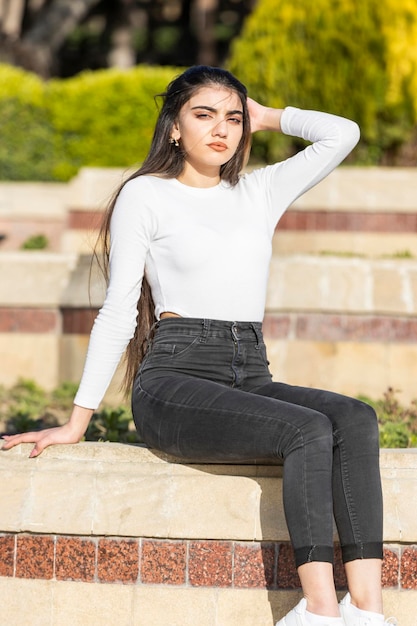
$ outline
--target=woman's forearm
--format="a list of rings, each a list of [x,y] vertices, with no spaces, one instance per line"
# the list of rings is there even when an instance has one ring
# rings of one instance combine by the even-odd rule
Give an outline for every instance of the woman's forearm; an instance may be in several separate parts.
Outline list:
[[[94,413],[94,409],[85,408],[74,404],[72,412],[69,420],[68,425],[75,434],[81,439],[85,433],[88,427],[90,421]]]

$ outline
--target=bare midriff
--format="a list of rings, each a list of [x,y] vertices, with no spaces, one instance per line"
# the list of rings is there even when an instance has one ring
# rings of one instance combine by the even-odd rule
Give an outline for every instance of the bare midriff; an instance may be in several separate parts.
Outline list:
[[[172,317],[180,318],[181,316],[175,313],[171,312],[167,311],[169,312],[165,312],[161,313],[160,318],[162,319]]]

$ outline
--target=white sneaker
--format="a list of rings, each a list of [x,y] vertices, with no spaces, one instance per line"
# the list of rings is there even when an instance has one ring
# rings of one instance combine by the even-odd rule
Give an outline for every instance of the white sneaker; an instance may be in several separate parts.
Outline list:
[[[339,604],[341,613],[345,626],[398,626],[398,622],[395,618],[391,617],[382,622],[376,617],[375,619],[372,615],[368,616],[360,616],[353,614],[350,594],[348,593],[341,601]]]
[[[300,602],[284,617],[276,623],[276,626],[309,626],[308,622],[305,615],[306,611],[307,602],[305,598],[302,598]],[[330,626],[330,624],[323,615],[323,623],[319,626]],[[334,620],[332,620],[332,626],[334,625]]]

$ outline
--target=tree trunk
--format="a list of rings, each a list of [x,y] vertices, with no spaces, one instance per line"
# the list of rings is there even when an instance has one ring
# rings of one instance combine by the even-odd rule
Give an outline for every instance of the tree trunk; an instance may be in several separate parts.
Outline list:
[[[117,67],[122,69],[126,69],[135,65],[136,61],[136,54],[133,41],[134,35],[134,27],[136,7],[133,2],[116,2],[111,5],[111,9],[107,14],[106,18],[107,24],[106,28],[109,32],[110,48],[107,55],[108,67]]]
[[[16,38],[20,36],[25,6],[25,0],[14,0],[13,2],[10,0],[0,0],[0,22],[2,35],[6,37]]]
[[[217,65],[217,55],[216,42],[214,34],[214,28],[216,21],[216,13],[218,9],[219,0],[195,0],[192,15],[192,25],[196,35],[198,49],[197,56],[197,63],[205,65]]]
[[[50,77],[54,61],[54,55],[59,49],[77,24],[79,24],[92,8],[99,3],[99,0],[53,0],[50,4],[46,5],[39,13],[31,28],[26,32],[21,40],[14,43],[11,48],[15,63],[46,78]]]

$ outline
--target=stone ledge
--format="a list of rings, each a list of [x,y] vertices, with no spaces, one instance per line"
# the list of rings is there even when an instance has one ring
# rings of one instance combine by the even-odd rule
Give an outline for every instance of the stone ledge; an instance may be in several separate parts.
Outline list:
[[[271,626],[298,601],[300,591],[291,548],[286,533],[280,497],[282,469],[280,465],[209,465],[186,463],[141,446],[89,442],[76,445],[50,447],[37,459],[28,459],[31,445],[26,444],[0,454],[3,505],[0,511],[0,596],[11,599],[3,605],[2,615],[8,625],[95,626],[110,624],[145,626],[253,626]],[[417,523],[411,503],[417,498],[417,450],[382,450],[381,458],[386,514],[383,584],[387,615],[396,614],[402,626],[414,626],[417,558]],[[347,586],[336,540],[335,582],[341,596]]]
[[[0,454],[0,471],[2,478],[2,496],[7,505],[0,513],[0,532],[25,532],[82,535],[102,535],[148,537],[170,539],[192,539],[252,541],[289,541],[281,502],[282,482],[282,467],[278,465],[244,464],[217,465],[182,463],[141,446],[107,443],[82,443],[77,445],[50,447],[37,459],[29,459],[30,444],[26,444]],[[382,450],[381,467],[386,511],[385,518],[384,541],[390,543],[417,543],[417,520],[408,503],[417,500],[417,449],[404,450]]]

